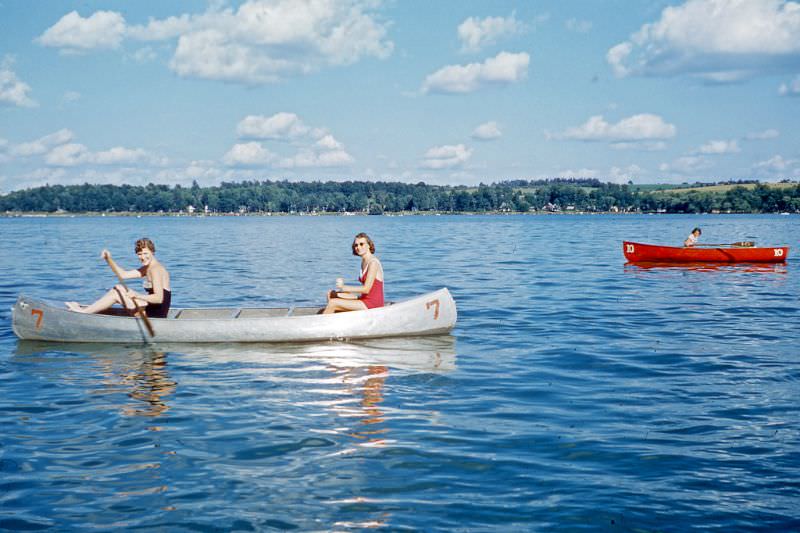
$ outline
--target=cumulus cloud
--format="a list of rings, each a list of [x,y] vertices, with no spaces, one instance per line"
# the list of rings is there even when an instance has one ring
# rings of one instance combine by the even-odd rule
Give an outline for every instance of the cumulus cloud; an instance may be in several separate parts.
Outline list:
[[[57,146],[48,152],[45,157],[45,162],[50,166],[68,167],[91,164],[96,165],[127,165],[141,163],[150,160],[148,153],[141,149],[132,149],[121,147],[115,147],[108,150],[95,152],[90,151],[85,145],[77,143],[68,143]]]
[[[229,166],[268,166],[285,169],[339,167],[351,165],[355,160],[345,149],[344,145],[324,128],[308,126],[297,114],[286,112],[280,112],[270,116],[249,115],[240,121],[237,127],[237,134],[240,139],[254,139],[253,142],[237,144],[223,156],[223,162]],[[295,154],[281,156],[268,150],[264,145],[263,141],[276,141],[284,144],[288,142],[298,150]]]
[[[795,67],[800,55],[800,6],[795,2],[783,0],[688,0],[683,5],[666,7],[656,22],[645,24],[625,42],[620,43],[608,50],[606,59],[616,75],[622,77],[635,75],[664,76],[691,74],[716,82],[732,82],[757,75]]]
[[[661,151],[667,149],[667,144],[663,141],[628,141],[624,142],[612,142],[610,145],[611,148],[617,150],[632,150],[649,152],[656,151]]]
[[[62,51],[81,52],[93,49],[116,48],[126,39],[145,42],[176,41],[175,52],[169,63],[170,68],[180,76],[251,84],[271,83],[290,76],[306,74],[326,67],[352,64],[365,57],[387,58],[393,50],[393,44],[387,37],[387,24],[373,12],[379,3],[356,0],[248,0],[235,9],[220,9],[215,3],[204,13],[175,16],[160,20],[152,19],[145,25],[128,25],[120,13],[99,11],[84,19],[76,11],[66,15],[37,39],[41,45],[59,47]],[[152,52],[144,52],[133,55],[139,60],[152,59]]]
[[[782,96],[800,96],[800,76],[797,76],[791,81],[787,83],[782,83],[779,87],[778,93]]]
[[[420,166],[424,168],[436,170],[456,167],[464,164],[472,156],[472,150],[461,144],[456,145],[447,145],[432,147],[426,152],[423,160]]]
[[[223,161],[226,165],[233,166],[264,166],[269,164],[275,160],[276,156],[257,142],[235,144],[223,157]]]
[[[592,116],[581,126],[569,128],[562,133],[552,136],[557,139],[575,140],[595,142],[626,142],[649,141],[669,139],[675,136],[677,130],[675,126],[664,121],[662,117],[652,114],[638,114],[621,120],[615,124],[608,123],[601,115]]]
[[[575,19],[576,18],[571,18],[566,21],[565,26],[568,30],[573,32],[580,33],[587,33],[592,30],[593,25],[591,21]]]
[[[767,140],[779,137],[780,134],[778,130],[774,129],[768,129],[763,131],[757,132],[752,132],[745,135],[745,140]]]
[[[697,149],[696,153],[711,155],[719,155],[724,154],[737,153],[741,151],[736,140],[711,140]]]
[[[481,19],[474,17],[470,17],[460,24],[458,28],[458,36],[462,44],[462,51],[467,52],[476,52],[487,46],[493,45],[501,38],[521,33],[524,31],[524,24],[516,20],[515,13],[513,13],[508,17],[488,17]]]
[[[431,92],[448,93],[465,93],[472,92],[488,84],[508,84],[520,81],[526,77],[530,60],[528,53],[518,53],[500,52],[496,57],[488,59],[482,63],[472,63],[465,65],[453,65],[447,66],[427,76],[422,87],[423,93]]]
[[[28,95],[31,90],[29,85],[20,80],[12,69],[14,59],[10,56],[5,56],[0,65],[0,104],[14,105],[20,107],[34,107],[38,104]]]
[[[125,36],[126,24],[122,15],[116,12],[106,11],[98,11],[86,18],[81,17],[77,11],[72,11],[60,19],[57,23],[46,30],[36,41],[43,46],[58,48],[64,52],[83,52],[95,49],[117,49]]]
[[[11,154],[17,156],[28,157],[45,154],[54,147],[70,142],[74,136],[72,131],[68,129],[63,129],[35,140],[14,145],[11,149]]]
[[[320,152],[312,150],[302,150],[293,156],[282,159],[277,166],[279,168],[303,168],[336,167],[346,166],[351,164],[355,161],[348,153],[343,150],[328,150]]]
[[[475,128],[472,133],[472,138],[485,141],[488,140],[493,140],[501,137],[502,133],[496,121],[489,121]]]
[[[325,133],[319,128],[311,128],[304,124],[297,114],[285,112],[281,112],[270,116],[250,115],[241,120],[237,127],[237,135],[241,138],[284,140],[290,140],[308,136],[320,139]]]
[[[74,142],[74,133],[70,130],[65,128],[31,141],[14,144],[8,144],[7,150],[9,157],[30,159],[38,158],[47,165],[57,167],[74,167],[82,165],[89,166],[93,165],[102,166],[142,165],[157,166],[166,164],[166,159],[157,157],[140,148],[113,147],[106,150],[92,151],[85,145]]]
[[[712,165],[710,161],[705,157],[694,155],[686,155],[678,158],[671,163],[662,163],[659,167],[659,171],[674,173],[684,175],[688,175],[710,168]]]
[[[773,175],[790,174],[797,173],[798,169],[798,160],[784,158],[780,155],[776,155],[768,159],[757,163],[752,167],[756,170],[765,173]]]

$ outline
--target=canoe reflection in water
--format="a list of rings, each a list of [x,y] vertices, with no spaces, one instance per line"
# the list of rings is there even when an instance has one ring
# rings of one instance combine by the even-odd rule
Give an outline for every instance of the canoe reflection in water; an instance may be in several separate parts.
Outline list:
[[[102,390],[92,390],[92,394],[111,394],[125,390],[129,398],[136,400],[134,404],[120,405],[122,414],[128,416],[149,416],[154,417],[164,413],[169,409],[166,398],[175,392],[177,383],[169,377],[166,351],[156,349],[152,346],[134,346],[94,344],[56,343],[37,341],[18,341],[16,356],[28,359],[47,357],[57,357],[66,353],[83,355],[92,359],[102,372]]]
[[[274,371],[275,365],[296,365],[303,361],[307,363],[322,362],[335,383],[342,385],[335,394],[347,397],[339,405],[356,401],[360,403],[365,424],[383,420],[377,406],[382,400],[384,382],[392,369],[416,372],[446,372],[455,369],[455,338],[450,335],[432,336],[377,339],[347,342],[331,342],[300,344],[183,344],[165,343],[150,345],[131,345],[88,343],[62,343],[19,340],[15,356],[28,359],[57,358],[63,362],[63,354],[79,354],[90,358],[101,371],[102,390],[94,390],[92,394],[111,394],[125,390],[129,398],[137,400],[135,404],[122,406],[122,414],[134,416],[157,416],[169,410],[168,398],[175,393],[178,383],[169,375],[169,357],[180,358],[181,366],[206,369],[225,364],[239,365],[243,380],[252,379],[261,373]],[[187,381],[194,382],[196,378],[192,375]],[[94,388],[98,383],[95,376]]]
[[[751,272],[762,273],[787,273],[787,265],[784,263],[731,263],[709,262],[625,262],[624,266],[625,272],[636,272],[653,269],[663,269],[705,271]]]

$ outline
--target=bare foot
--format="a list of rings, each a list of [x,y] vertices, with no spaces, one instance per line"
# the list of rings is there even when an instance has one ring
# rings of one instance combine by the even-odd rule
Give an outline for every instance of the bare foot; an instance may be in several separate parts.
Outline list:
[[[84,312],[83,308],[79,303],[72,301],[70,302],[65,302],[66,305],[69,310],[77,312]]]

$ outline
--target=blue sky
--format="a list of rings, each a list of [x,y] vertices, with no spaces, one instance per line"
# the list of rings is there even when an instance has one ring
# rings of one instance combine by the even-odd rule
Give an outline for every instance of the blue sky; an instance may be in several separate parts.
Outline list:
[[[769,181],[800,178],[800,4],[781,0],[606,0],[602,2],[566,2],[319,0],[185,1],[181,2],[0,0],[0,193],[43,184],[109,183],[207,185],[252,179],[327,180],[362,179],[457,184],[560,177],[592,177],[613,182],[668,183],[753,178]]]

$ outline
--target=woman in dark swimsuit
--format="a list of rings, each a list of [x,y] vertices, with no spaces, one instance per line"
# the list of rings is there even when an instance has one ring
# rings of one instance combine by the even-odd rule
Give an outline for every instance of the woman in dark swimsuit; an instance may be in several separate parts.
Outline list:
[[[155,244],[149,239],[143,238],[136,241],[135,251],[142,265],[139,269],[131,270],[123,270],[113,259],[109,251],[105,249],[101,252],[101,257],[106,260],[117,276],[122,279],[144,278],[145,295],[131,290],[120,284],[109,290],[105,295],[95,302],[87,306],[83,306],[75,302],[66,302],[67,307],[72,311],[84,313],[100,313],[110,308],[115,304],[123,305],[127,310],[133,311],[138,307],[143,309],[148,317],[157,318],[166,318],[171,304],[170,276],[167,270],[155,257]]]

